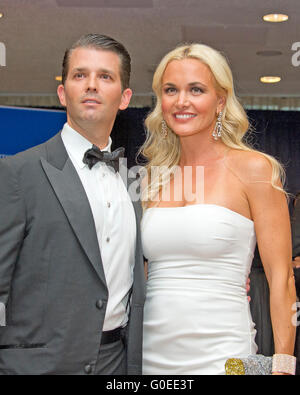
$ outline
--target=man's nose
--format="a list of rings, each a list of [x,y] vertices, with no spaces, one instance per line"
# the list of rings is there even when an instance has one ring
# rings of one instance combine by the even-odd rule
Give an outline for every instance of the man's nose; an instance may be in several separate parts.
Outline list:
[[[87,91],[92,91],[96,92],[98,90],[97,85],[97,80],[96,76],[92,75],[91,74],[87,80]]]

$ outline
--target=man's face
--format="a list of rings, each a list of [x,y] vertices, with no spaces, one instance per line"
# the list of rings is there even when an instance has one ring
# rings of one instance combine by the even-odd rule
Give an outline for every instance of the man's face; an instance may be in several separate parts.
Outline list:
[[[131,89],[125,89],[122,93],[122,88],[120,74],[120,60],[118,55],[114,52],[90,48],[77,48],[70,54],[68,74],[64,85],[58,86],[58,94],[61,104],[67,108],[67,116],[69,125],[78,131],[97,127],[101,130],[111,131],[118,109],[123,110],[127,108],[132,94]]]

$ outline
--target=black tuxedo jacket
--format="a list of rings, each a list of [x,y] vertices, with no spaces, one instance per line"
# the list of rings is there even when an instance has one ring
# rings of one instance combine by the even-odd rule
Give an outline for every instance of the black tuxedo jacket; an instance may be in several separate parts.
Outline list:
[[[78,175],[65,149],[59,133],[48,142],[12,157],[0,159],[0,326],[0,374],[85,374],[85,365],[94,366],[99,350],[108,297],[108,292],[94,222],[88,200]],[[137,237],[132,300],[127,336],[127,370],[129,374],[141,374],[142,350],[142,325],[144,294],[144,274],[139,225],[141,214],[140,202],[133,202],[136,215]]]

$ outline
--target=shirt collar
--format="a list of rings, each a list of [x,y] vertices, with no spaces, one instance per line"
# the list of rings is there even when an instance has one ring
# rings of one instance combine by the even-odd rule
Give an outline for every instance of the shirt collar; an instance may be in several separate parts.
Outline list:
[[[72,157],[80,168],[88,166],[82,162],[83,158],[86,151],[91,148],[93,144],[79,133],[72,128],[70,126],[68,123],[65,123],[61,133],[62,138],[67,151]],[[108,145],[100,151],[112,152],[111,151],[112,139],[109,137]]]

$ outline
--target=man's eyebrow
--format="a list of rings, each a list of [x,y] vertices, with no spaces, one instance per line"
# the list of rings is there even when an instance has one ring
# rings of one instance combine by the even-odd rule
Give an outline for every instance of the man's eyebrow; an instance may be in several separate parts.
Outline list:
[[[77,72],[85,72],[89,71],[89,69],[84,67],[77,67],[72,70],[72,73]],[[105,73],[109,74],[114,75],[116,74],[111,70],[105,68],[101,68],[96,71],[98,72]]]
[[[73,72],[82,72],[88,70],[84,68],[74,68],[70,71]]]
[[[100,68],[99,70],[98,68],[98,72],[106,73],[108,74],[115,75],[115,72],[112,70],[104,68]]]

